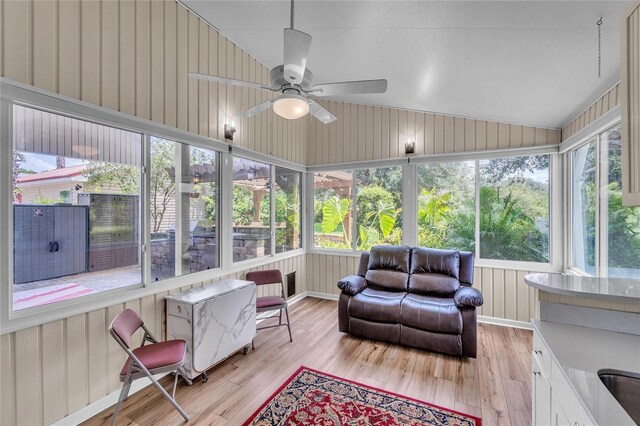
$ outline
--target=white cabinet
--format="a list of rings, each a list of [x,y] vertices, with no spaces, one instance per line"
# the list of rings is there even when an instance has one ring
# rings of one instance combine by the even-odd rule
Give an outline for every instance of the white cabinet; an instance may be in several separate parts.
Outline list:
[[[537,330],[534,330],[532,360],[532,424],[536,426],[587,426],[593,424],[588,413],[584,409],[577,396],[552,355],[550,350],[546,345]]]
[[[547,426],[551,424],[551,412],[552,408],[551,393],[551,387],[546,377],[542,371],[537,355],[534,353],[532,357],[532,396],[533,400],[532,409],[532,424],[534,425]]]
[[[623,14],[621,22],[621,72],[622,128],[622,180],[623,204],[631,206],[640,206],[640,2],[634,2]]]
[[[206,381],[206,370],[251,343],[256,333],[256,286],[254,282],[231,279],[214,282],[208,285],[165,296],[167,303],[167,338],[172,339],[184,339],[187,343],[187,354],[184,369],[191,380],[201,374]]]
[[[558,400],[555,395],[551,395],[551,426],[572,426],[569,420],[565,414]]]

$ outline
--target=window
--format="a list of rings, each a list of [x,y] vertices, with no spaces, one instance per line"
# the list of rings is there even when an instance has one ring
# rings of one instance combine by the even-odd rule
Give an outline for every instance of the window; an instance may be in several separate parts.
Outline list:
[[[352,249],[355,237],[355,249],[359,251],[370,250],[374,245],[393,244],[402,244],[402,167],[387,167],[383,168],[360,169],[352,171],[328,171],[314,174],[314,243],[315,247],[338,249]],[[355,199],[355,225],[352,219]]]
[[[301,177],[302,173],[276,166],[275,171],[275,227],[276,253],[281,253],[292,250],[297,249],[301,247],[300,223],[301,213],[301,199],[300,195]]]
[[[575,267],[590,274],[595,274],[596,262],[596,181],[597,172],[596,167],[597,158],[596,141],[593,140],[572,152],[572,209],[573,213],[572,228],[572,251],[573,263]]]
[[[314,246],[322,248],[343,249],[351,249],[351,240],[352,201],[351,197],[353,180],[352,173],[347,171],[331,171],[331,172],[314,173]]]
[[[481,258],[548,263],[550,259],[549,240],[549,155],[544,155],[509,157],[479,161],[480,181],[479,208],[479,245]]]
[[[142,283],[141,242],[140,199],[142,138],[139,134],[21,106],[14,104],[13,179],[13,309],[18,310],[75,298],[99,292]]]
[[[572,214],[572,267],[592,275],[600,275],[612,277],[636,278],[640,276],[640,207],[626,207],[622,205],[621,184],[621,160],[620,125],[615,125],[571,152]]]
[[[356,214],[357,238],[356,249],[364,251],[369,250],[375,245],[382,245],[386,244],[395,245],[402,244],[402,217],[401,213],[402,199],[402,167],[387,167],[389,168],[359,169],[354,172],[356,183]]]
[[[234,262],[255,258],[271,254],[271,209],[270,196],[271,166],[251,160],[240,158],[233,158],[233,165],[233,258]]]
[[[216,152],[151,136],[150,143],[150,190],[149,199],[151,238],[151,280],[158,281],[173,277],[219,267],[219,255],[217,209],[218,203],[218,164]]]
[[[64,190],[59,192],[59,197],[61,203],[71,204],[72,202],[71,195],[71,191],[69,190]]]
[[[607,251],[607,276],[612,277],[640,278],[640,207],[626,207],[622,205],[621,141],[620,124],[613,128],[608,130],[601,135],[603,154],[607,157],[606,162],[602,162],[604,180],[606,187],[603,198],[606,203]]]
[[[475,161],[461,162],[423,164],[417,167],[418,212],[417,216],[418,224],[418,242],[420,246],[445,249],[454,249],[475,252]]]

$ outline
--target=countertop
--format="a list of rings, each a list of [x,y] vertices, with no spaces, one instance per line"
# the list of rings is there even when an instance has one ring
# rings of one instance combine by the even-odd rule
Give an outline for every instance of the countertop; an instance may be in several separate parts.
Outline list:
[[[250,285],[255,285],[255,283],[251,281],[240,280],[236,279],[226,279],[224,280],[216,281],[201,287],[194,288],[181,292],[168,295],[163,298],[188,304],[196,304],[209,299],[214,298],[233,291]]]
[[[640,279],[614,278],[603,278],[589,277],[551,273],[535,273],[524,276],[525,283],[540,290],[565,295],[610,301],[614,301],[626,303],[640,303]]]
[[[549,348],[554,358],[585,407],[589,412],[595,422],[600,425],[636,425],[633,421],[602,383],[597,374],[600,369],[612,369],[640,373],[640,336],[537,320],[532,320],[533,325]]]

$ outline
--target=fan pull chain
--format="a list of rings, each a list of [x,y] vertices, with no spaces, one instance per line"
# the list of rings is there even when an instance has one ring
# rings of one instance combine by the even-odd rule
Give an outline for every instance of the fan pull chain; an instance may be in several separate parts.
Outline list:
[[[601,28],[603,21],[601,16],[600,18],[597,22],[598,30],[598,56],[597,60],[598,66],[598,76],[600,79],[601,75]]]

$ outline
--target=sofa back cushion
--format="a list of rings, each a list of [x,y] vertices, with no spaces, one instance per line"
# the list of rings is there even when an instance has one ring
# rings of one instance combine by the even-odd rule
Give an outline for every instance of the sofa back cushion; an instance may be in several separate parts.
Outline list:
[[[412,249],[410,266],[409,291],[424,294],[429,294],[447,297],[451,297],[460,286],[460,255],[458,251],[416,247]]]
[[[460,251],[460,267],[459,280],[461,285],[466,286],[473,286],[474,270],[474,253],[470,252]]]
[[[362,252],[361,255],[359,262],[357,273],[357,275],[364,277],[365,276],[368,269],[368,264],[370,255],[369,252]]]
[[[406,291],[409,274],[409,269],[411,249],[407,246],[375,246],[370,250],[366,274],[365,275],[368,285],[394,291]]]

